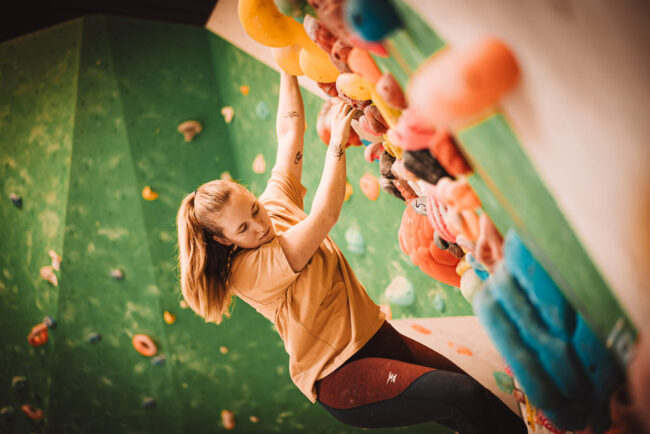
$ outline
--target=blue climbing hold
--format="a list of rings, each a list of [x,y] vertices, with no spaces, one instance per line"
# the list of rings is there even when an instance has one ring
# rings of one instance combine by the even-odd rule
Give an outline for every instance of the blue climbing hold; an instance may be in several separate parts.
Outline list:
[[[50,316],[46,316],[43,321],[43,322],[47,327],[48,329],[52,329],[56,327],[57,323],[55,319],[54,318]]]
[[[485,267],[482,265],[470,251],[466,256],[466,260],[468,264],[472,267],[477,275],[482,281],[486,281],[489,277],[489,273]]]
[[[98,333],[90,333],[87,338],[88,342],[93,343],[93,344],[99,342],[101,339],[101,335]]]
[[[348,24],[365,40],[371,42],[378,42],[383,40],[391,33],[402,26],[396,11],[391,4],[389,0],[348,0],[345,4],[345,14]]]
[[[162,366],[165,364],[166,360],[165,356],[163,355],[160,355],[156,356],[151,359],[151,363],[155,366]]]
[[[143,408],[148,409],[154,409],[156,406],[156,401],[154,398],[150,397],[146,398],[145,398],[142,403]]]
[[[10,198],[14,205],[18,208],[22,208],[22,197],[15,195],[17,194],[11,193],[10,196]]]

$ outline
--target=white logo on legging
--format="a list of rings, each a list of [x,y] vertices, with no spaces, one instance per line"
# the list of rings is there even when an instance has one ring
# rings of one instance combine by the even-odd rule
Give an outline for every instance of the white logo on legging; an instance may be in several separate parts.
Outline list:
[[[393,373],[389,371],[388,379],[387,380],[387,385],[390,382],[395,383],[397,375],[397,373],[395,374],[391,374]]]

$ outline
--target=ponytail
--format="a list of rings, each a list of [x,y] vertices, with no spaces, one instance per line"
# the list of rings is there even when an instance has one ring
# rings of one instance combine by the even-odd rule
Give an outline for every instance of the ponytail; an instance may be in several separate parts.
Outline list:
[[[210,216],[219,211],[227,202],[235,188],[244,188],[234,182],[217,180],[205,184],[185,197],[180,206],[177,216],[178,241],[181,289],[183,297],[191,308],[207,322],[221,323],[223,315],[230,317],[229,307],[232,296],[227,285],[231,262],[237,251],[235,246],[226,246],[214,240],[213,235],[221,235],[221,230]],[[200,195],[200,200],[197,204],[197,195]]]

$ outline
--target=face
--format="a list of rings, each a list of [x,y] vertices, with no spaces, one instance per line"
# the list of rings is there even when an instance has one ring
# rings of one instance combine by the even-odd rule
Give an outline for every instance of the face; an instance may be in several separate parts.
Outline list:
[[[274,230],[269,217],[265,209],[259,202],[256,197],[247,191],[234,190],[227,203],[217,215],[218,224],[223,230],[223,237],[215,236],[215,240],[226,245],[236,245],[242,248],[255,248],[272,240],[275,235]]]

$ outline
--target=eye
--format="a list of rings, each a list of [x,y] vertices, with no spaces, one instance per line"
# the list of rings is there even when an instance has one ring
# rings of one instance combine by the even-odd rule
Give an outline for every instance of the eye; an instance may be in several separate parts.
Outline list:
[[[260,209],[260,207],[258,203],[252,215],[255,216],[259,213]]]
[[[247,230],[248,226],[245,224],[243,228],[241,229],[239,233],[243,233]]]

